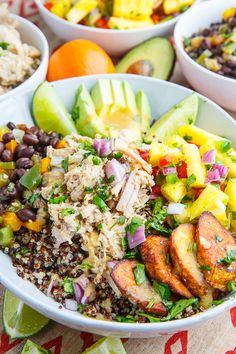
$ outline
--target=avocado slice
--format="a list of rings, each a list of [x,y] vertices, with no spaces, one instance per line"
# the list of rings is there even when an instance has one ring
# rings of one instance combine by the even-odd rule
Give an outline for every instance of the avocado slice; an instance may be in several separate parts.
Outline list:
[[[193,124],[196,120],[197,115],[198,113],[199,99],[196,93],[194,93],[189,96],[177,104],[173,107],[155,122],[148,132],[144,139],[146,143],[154,141],[164,142],[169,138],[177,133],[179,128],[183,125],[189,124]]]
[[[142,135],[143,134],[145,135],[150,128],[151,120],[151,110],[147,95],[144,93],[145,92],[141,90],[137,92],[136,97],[136,104],[139,114],[141,122]]]
[[[169,40],[165,38],[156,37],[146,41],[134,48],[125,55],[121,60],[116,67],[117,73],[127,73],[148,76],[157,78],[165,80],[168,80],[171,76],[175,61],[175,53],[173,48]]]
[[[91,97],[93,102],[95,106],[96,112],[99,115],[107,115],[113,103],[113,99],[111,87],[110,82],[110,80],[104,79],[99,79],[92,89],[91,93]]]
[[[72,116],[75,121],[76,126],[78,131],[81,135],[86,135],[93,138],[97,134],[106,135],[106,131],[103,122],[99,117],[96,112],[94,103],[91,98],[90,94],[84,84],[81,84],[78,90],[75,104],[72,112]]]

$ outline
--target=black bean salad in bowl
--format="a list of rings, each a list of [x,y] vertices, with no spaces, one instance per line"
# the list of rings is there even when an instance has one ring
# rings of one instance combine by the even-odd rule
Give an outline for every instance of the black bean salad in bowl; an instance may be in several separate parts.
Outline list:
[[[161,322],[188,317],[222,303],[231,292],[236,290],[236,243],[234,237],[236,230],[236,152],[228,139],[212,134],[194,125],[198,114],[199,97],[194,93],[175,105],[151,126],[151,109],[148,96],[142,89],[135,93],[127,81],[99,79],[90,91],[82,83],[77,92],[73,110],[70,114],[54,89],[46,82],[39,86],[33,97],[33,116],[39,126],[29,128],[22,124],[9,123],[0,129],[0,250],[9,255],[18,275],[31,282],[44,293],[63,305],[60,310],[77,311],[91,318],[132,323]],[[52,132],[52,127],[56,128],[57,132]]]
[[[184,39],[184,47],[189,56],[199,64],[212,71],[218,74],[232,79],[236,79],[236,6],[235,8],[231,8],[224,11],[222,20],[215,23],[211,23],[209,27],[199,30],[199,32],[195,33],[191,36]]]

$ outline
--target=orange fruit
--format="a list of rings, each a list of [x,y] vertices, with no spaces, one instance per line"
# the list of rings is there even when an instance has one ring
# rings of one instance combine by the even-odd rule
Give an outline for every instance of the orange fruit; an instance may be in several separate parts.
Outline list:
[[[99,74],[115,73],[115,68],[111,59],[106,53],[103,49],[96,44],[90,41],[81,39],[77,39],[64,44],[55,51],[50,57],[49,62],[47,77],[47,81],[53,81],[79,76]]]

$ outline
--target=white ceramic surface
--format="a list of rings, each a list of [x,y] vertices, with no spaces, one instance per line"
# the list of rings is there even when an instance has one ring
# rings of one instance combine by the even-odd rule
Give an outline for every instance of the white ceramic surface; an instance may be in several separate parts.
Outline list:
[[[68,310],[59,308],[59,304],[54,301],[42,293],[34,286],[30,282],[25,281],[18,277],[12,265],[10,258],[2,252],[0,252],[0,282],[26,303],[35,309],[52,319],[69,327],[102,335],[116,335],[122,337],[152,337],[171,333],[188,329],[214,317],[236,305],[236,297],[233,297],[222,304],[216,307],[186,319],[172,321],[163,323],[133,324],[96,320],[81,316],[79,313],[72,312]],[[155,79],[131,75],[123,75],[115,74],[116,79],[129,81],[135,92],[141,88],[146,92],[150,100],[153,117],[158,117],[177,103],[192,93],[191,90],[171,83]],[[215,104],[200,95],[200,102],[199,112],[197,120],[197,125],[213,133],[225,136],[232,140],[236,148],[236,123],[228,114]],[[32,120],[30,112],[33,91],[15,97],[0,103],[0,111],[5,113],[1,115],[1,123],[6,123],[10,121],[25,123],[32,126]],[[73,105],[76,91],[82,82],[90,89],[99,78],[115,78],[113,75],[98,75],[69,79],[55,82],[53,85],[70,111]]]
[[[36,47],[41,53],[41,61],[39,66],[35,72],[29,78],[12,90],[0,96],[0,102],[8,98],[13,97],[17,94],[35,88],[45,79],[48,65],[49,49],[48,43],[44,35],[37,26],[36,26],[31,22],[19,16],[15,15],[11,15],[19,24],[18,29],[21,35],[21,38],[23,42]]]
[[[68,41],[80,38],[90,40],[95,42],[99,45],[109,54],[116,57],[120,56],[132,48],[146,40],[155,36],[167,36],[171,34],[177,21],[180,16],[166,22],[145,28],[129,30],[109,30],[90,27],[71,23],[54,15],[43,6],[44,0],[35,0],[42,18],[55,34],[63,39],[63,40]],[[203,0],[196,0],[193,6],[194,7]]]
[[[183,73],[190,84],[195,90],[206,96],[225,108],[236,112],[236,79],[232,79],[224,77],[212,72],[209,70],[198,64],[188,56],[183,47],[183,39],[190,36],[201,29],[208,27],[211,23],[220,21],[224,10],[231,7],[236,7],[236,0],[213,0],[202,3],[196,7],[191,9],[185,14],[181,18],[176,27],[174,33],[174,38],[176,46],[177,56]]]

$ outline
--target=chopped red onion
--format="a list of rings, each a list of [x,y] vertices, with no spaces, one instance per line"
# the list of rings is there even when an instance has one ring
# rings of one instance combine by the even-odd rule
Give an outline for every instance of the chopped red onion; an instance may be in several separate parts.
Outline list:
[[[90,299],[89,296],[84,295],[81,300],[81,304],[85,305],[85,304],[89,303]]]
[[[109,269],[113,269],[118,262],[119,261],[109,261],[107,264]]]
[[[109,179],[110,177],[114,176],[114,182],[116,182],[112,184],[116,184],[122,181],[126,173],[126,169],[125,165],[120,163],[120,162],[115,159],[113,159],[107,162],[105,169],[107,178]]]
[[[214,170],[218,170],[219,172],[220,177],[222,178],[226,178],[228,174],[229,168],[226,166],[218,164],[214,164],[213,167]]]
[[[221,181],[220,174],[218,170],[216,168],[215,170],[209,171],[208,170],[207,176],[206,183],[216,182],[220,183]]]
[[[47,296],[51,296],[50,295],[54,287],[57,285],[57,281],[56,280],[52,278],[48,286],[48,288],[46,294]]]
[[[157,192],[153,192],[149,195],[149,199],[151,200],[155,199],[159,196]]]
[[[90,283],[89,279],[84,275],[86,274],[82,274],[77,280],[76,282],[81,286],[84,291],[87,287],[88,287]]]
[[[210,150],[204,153],[201,160],[203,164],[207,164],[206,165],[210,164],[214,164],[216,159],[216,152],[213,148],[212,150]]]
[[[65,303],[64,304],[65,308],[71,311],[77,311],[78,305],[78,304],[75,300],[71,299],[65,299]]]
[[[163,175],[167,176],[168,175],[173,174],[177,172],[176,167],[164,167],[163,170]]]
[[[127,232],[127,236],[129,248],[132,249],[144,242],[146,238],[145,235],[145,229],[144,225],[142,225],[138,227],[135,232],[134,235],[131,235],[130,232]]]
[[[98,155],[103,156],[108,156],[113,150],[113,141],[112,139],[108,139],[104,138],[105,139],[95,139],[93,143],[93,146],[96,150]]]
[[[178,215],[182,214],[185,208],[185,205],[181,203],[178,203],[170,202],[167,208],[167,213],[170,215]]]
[[[81,285],[77,282],[74,282],[73,285],[74,290],[75,298],[78,304],[80,304],[82,299],[84,295],[84,290]]]

